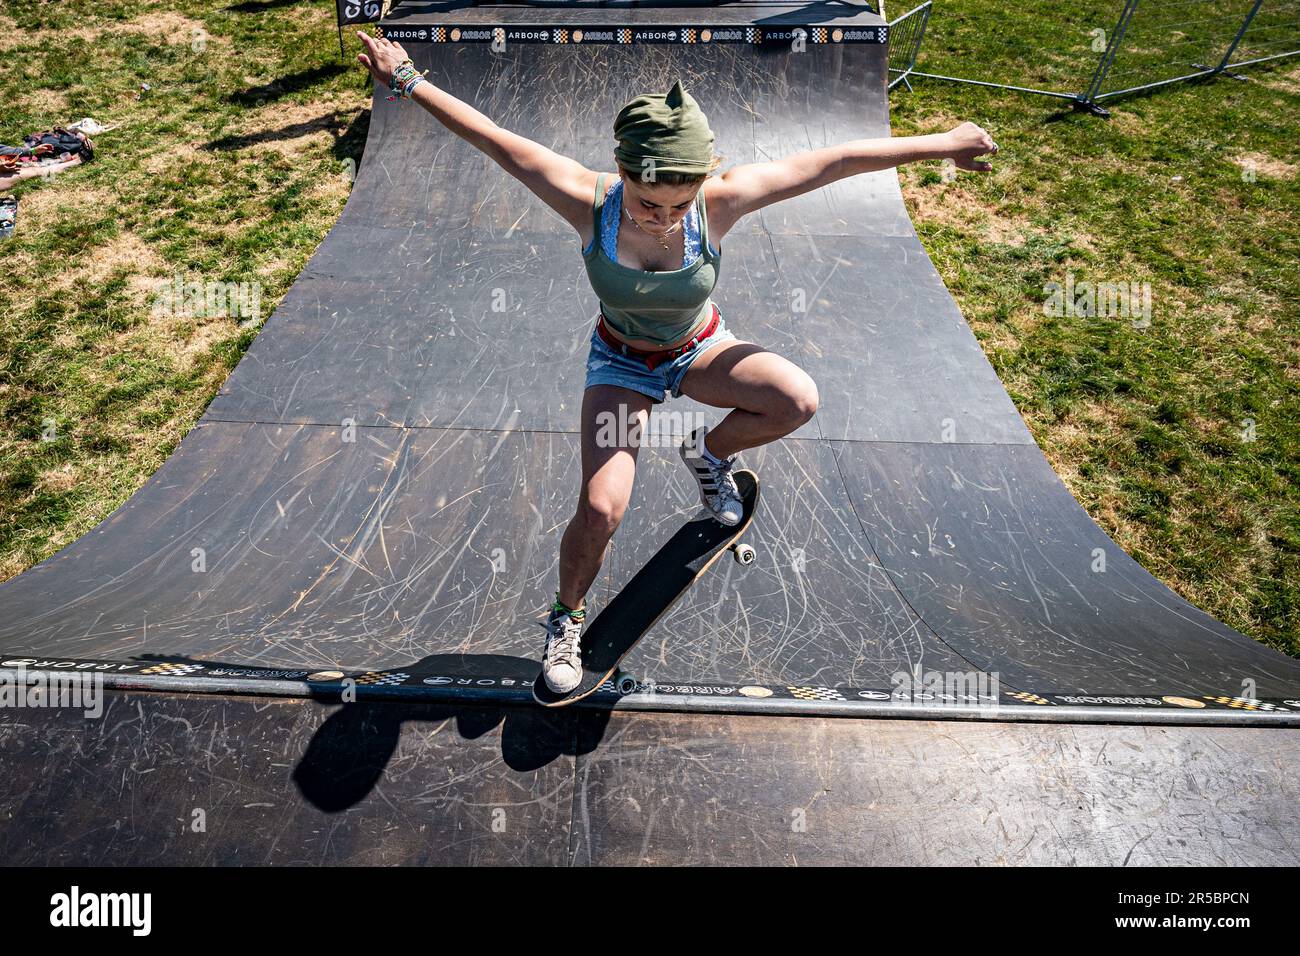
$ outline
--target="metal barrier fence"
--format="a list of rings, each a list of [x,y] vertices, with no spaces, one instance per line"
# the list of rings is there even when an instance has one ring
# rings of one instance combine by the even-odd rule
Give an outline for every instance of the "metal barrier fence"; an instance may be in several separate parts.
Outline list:
[[[927,1],[889,23],[889,74],[899,74],[888,82],[888,89],[892,89],[901,82],[911,91],[911,85],[907,78],[914,69],[931,12],[932,0]]]
[[[915,69],[915,50],[907,66],[900,65],[900,79],[916,76],[1024,92],[1067,100],[1075,107],[1106,115],[1105,100],[1182,82],[1232,74],[1230,69],[1300,54],[1300,0],[1074,0],[1068,7],[1057,0],[1016,0],[1017,20],[1013,32],[1006,29],[1005,5],[994,0],[963,0],[960,6],[941,6],[931,17],[927,9],[920,27],[926,38],[923,71]],[[972,49],[980,49],[980,77],[953,76],[959,64],[969,64]],[[989,37],[999,38],[990,53]],[[909,43],[913,33],[903,32]]]

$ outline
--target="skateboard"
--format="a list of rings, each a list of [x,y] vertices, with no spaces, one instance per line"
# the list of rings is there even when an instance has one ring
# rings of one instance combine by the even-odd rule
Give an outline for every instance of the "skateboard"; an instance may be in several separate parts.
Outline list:
[[[0,201],[0,240],[13,236],[16,226],[16,222],[18,201],[16,197],[2,197]]]
[[[615,689],[624,694],[634,691],[637,680],[619,670],[619,664],[661,617],[725,551],[731,551],[738,564],[749,565],[757,558],[754,548],[737,540],[746,532],[758,507],[759,479],[755,473],[744,468],[733,473],[743,504],[743,517],[736,526],[725,526],[706,510],[683,525],[634,576],[593,621],[581,636],[582,682],[568,694],[558,694],[551,690],[540,672],[534,680],[533,693],[537,702],[548,707],[566,706],[591,695],[612,678]]]

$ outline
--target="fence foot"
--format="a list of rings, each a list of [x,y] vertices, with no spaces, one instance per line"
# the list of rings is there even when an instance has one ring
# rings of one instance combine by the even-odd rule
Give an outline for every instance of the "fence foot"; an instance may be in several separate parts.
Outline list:
[[[1075,111],[1090,113],[1092,115],[1104,118],[1110,118],[1111,112],[1094,101],[1083,99],[1077,99],[1070,102]]]

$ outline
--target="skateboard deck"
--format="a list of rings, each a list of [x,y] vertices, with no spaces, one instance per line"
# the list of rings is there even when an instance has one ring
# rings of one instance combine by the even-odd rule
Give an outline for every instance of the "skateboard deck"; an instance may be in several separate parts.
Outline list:
[[[582,682],[568,694],[555,694],[539,672],[534,682],[533,694],[538,703],[552,707],[569,705],[594,693],[617,672],[619,664],[656,622],[726,550],[733,550],[740,564],[752,563],[755,553],[752,547],[736,543],[750,525],[758,506],[759,478],[753,471],[743,469],[732,472],[743,501],[743,517],[737,525],[728,528],[706,511],[686,522],[654,555],[596,617],[581,636]]]

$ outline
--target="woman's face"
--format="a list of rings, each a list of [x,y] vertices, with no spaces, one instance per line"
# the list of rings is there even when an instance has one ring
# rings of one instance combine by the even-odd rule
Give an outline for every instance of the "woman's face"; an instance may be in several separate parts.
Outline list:
[[[687,214],[702,184],[675,186],[643,182],[637,178],[629,177],[620,171],[624,189],[624,208],[642,229],[653,234],[662,235],[673,229]]]

